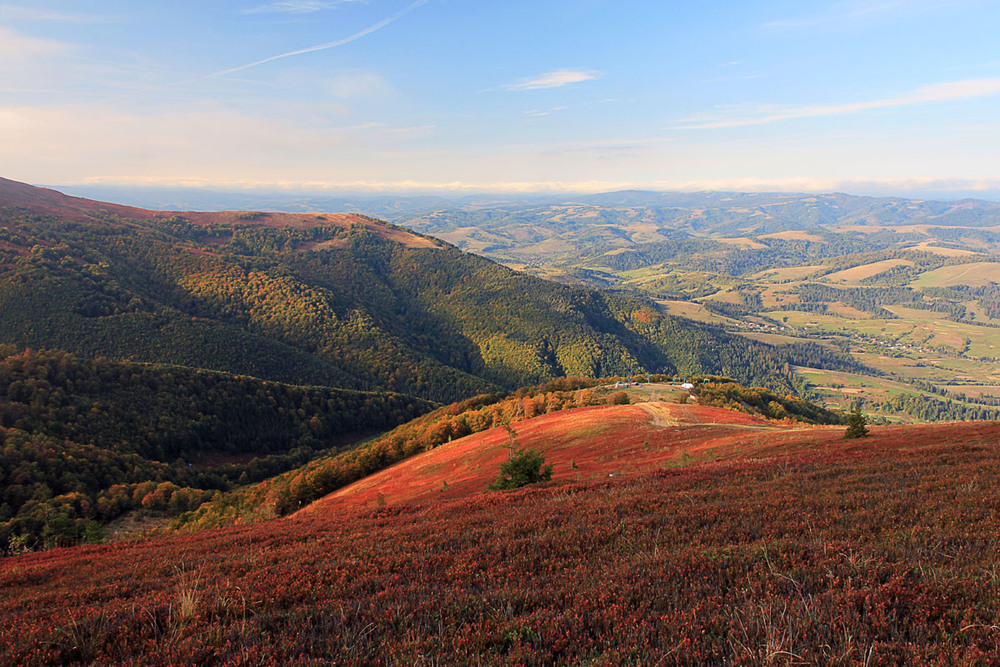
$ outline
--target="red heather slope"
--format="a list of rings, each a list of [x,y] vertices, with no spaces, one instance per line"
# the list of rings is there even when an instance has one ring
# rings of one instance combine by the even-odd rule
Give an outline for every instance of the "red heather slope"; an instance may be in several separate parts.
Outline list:
[[[86,219],[102,212],[112,213],[124,217],[136,219],[148,219],[154,216],[154,211],[69,196],[55,190],[33,186],[8,179],[0,178],[0,205],[23,207],[42,213],[62,216],[74,219]]]
[[[792,422],[776,422],[721,408],[663,402],[650,402],[623,406],[598,405],[554,412],[512,424],[519,447],[537,449],[553,467],[553,483],[578,482],[653,471],[662,468],[739,457],[782,454],[807,432],[835,430],[840,435],[844,427],[815,427]],[[510,437],[504,428],[497,428],[467,436],[405,460],[336,491],[304,508],[301,513],[336,511],[346,507],[376,507],[382,504],[418,504],[468,497],[484,492],[509,454]]]
[[[790,432],[776,459],[731,460],[580,484],[566,484],[379,511],[315,512],[307,516],[190,535],[45,552],[0,560],[0,664],[485,665],[756,665],[760,664],[983,665],[1000,663],[1000,555],[999,549],[1000,424],[984,422],[877,428],[867,440],[842,441],[839,428]],[[773,447],[765,436],[756,454]]]
[[[355,214],[311,214],[222,211],[218,212],[187,212],[150,210],[69,196],[52,189],[42,188],[0,177],[0,207],[22,207],[40,214],[53,215],[75,220],[94,220],[108,213],[131,220],[153,222],[159,218],[179,217],[197,225],[229,225],[247,227],[278,227],[307,228],[321,226],[335,226],[345,228],[361,225],[378,236],[411,247],[431,248],[440,246],[435,240]],[[326,242],[328,248],[335,242]]]

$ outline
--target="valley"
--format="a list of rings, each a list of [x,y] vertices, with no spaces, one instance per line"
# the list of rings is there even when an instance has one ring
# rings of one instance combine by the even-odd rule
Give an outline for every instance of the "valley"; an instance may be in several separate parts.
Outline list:
[[[751,339],[779,345],[816,343],[852,354],[866,369],[852,374],[855,383],[875,383],[886,388],[870,396],[866,409],[886,420],[904,422],[992,415],[998,406],[988,399],[999,385],[996,291],[1000,261],[1000,214],[995,203],[972,200],[946,202],[832,195],[717,193],[661,193],[630,191],[564,198],[467,197],[459,201],[438,197],[344,199],[316,197],[255,199],[217,193],[217,202],[261,203],[287,211],[323,210],[326,206],[376,213],[395,223],[437,237],[531,275],[653,300],[664,313],[710,325]],[[807,365],[796,386],[824,404],[843,409],[866,395],[840,391],[840,379]],[[909,402],[885,401],[888,388],[903,383]],[[206,202],[206,193],[170,193],[174,201]],[[156,194],[124,189],[117,195],[158,202]]]
[[[286,197],[255,198],[229,193],[172,192],[167,200],[151,191],[121,189],[108,191],[139,202],[222,203],[262,204],[285,211],[325,210],[329,207],[374,213],[405,227],[434,236],[531,275],[654,301],[662,312],[754,340],[780,346],[817,344],[830,351],[851,354],[864,368],[821,369],[810,363],[794,364],[806,370],[795,374],[795,389],[828,406],[845,409],[859,399],[867,401],[865,409],[880,419],[901,422],[992,416],[1000,406],[991,399],[1000,383],[1000,353],[997,346],[997,281],[1000,264],[1000,212],[994,203],[974,200],[936,201],[830,195],[620,192],[564,198],[539,196],[534,198],[471,196],[456,201],[441,197],[380,198]],[[847,371],[853,384],[873,384],[883,388],[870,394],[842,391]]]
[[[809,341],[847,352],[865,366],[865,371],[848,373],[846,385],[867,385],[880,388],[875,391],[846,390],[843,371],[822,372],[807,365],[798,374],[809,397],[841,410],[863,400],[866,410],[888,421],[981,418],[995,414],[999,404],[991,399],[1000,383],[1000,311],[995,307],[1000,279],[1000,215],[993,203],[966,200],[951,203],[853,197],[845,195],[656,194],[636,191],[581,198],[577,203],[464,205],[393,219],[543,277],[652,298],[666,314],[696,320],[752,339],[782,345]],[[492,234],[491,243],[483,244],[482,228]]]

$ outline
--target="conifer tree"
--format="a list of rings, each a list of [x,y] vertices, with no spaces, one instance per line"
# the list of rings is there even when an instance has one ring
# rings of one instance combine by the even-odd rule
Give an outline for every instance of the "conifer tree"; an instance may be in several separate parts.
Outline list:
[[[844,435],[845,439],[859,438],[866,437],[869,433],[867,426],[868,420],[861,412],[859,403],[855,405],[851,413],[849,413],[847,423],[848,425]]]

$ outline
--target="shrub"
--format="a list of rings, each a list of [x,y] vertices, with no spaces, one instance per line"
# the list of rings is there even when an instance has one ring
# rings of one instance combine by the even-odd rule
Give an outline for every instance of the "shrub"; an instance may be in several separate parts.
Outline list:
[[[514,489],[541,481],[547,481],[551,479],[552,473],[552,465],[544,465],[544,456],[534,448],[525,450],[512,450],[511,458],[500,466],[500,472],[497,478],[487,487],[491,490],[499,490]]]
[[[628,405],[630,401],[628,394],[624,391],[620,391],[610,395],[607,402],[612,405]]]

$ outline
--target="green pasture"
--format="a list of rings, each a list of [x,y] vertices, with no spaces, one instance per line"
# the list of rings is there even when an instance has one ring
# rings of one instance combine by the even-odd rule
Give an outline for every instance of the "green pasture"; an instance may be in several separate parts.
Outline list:
[[[656,300],[655,303],[660,307],[662,311],[672,316],[682,317],[701,322],[723,325],[735,326],[737,321],[733,319],[713,312],[709,310],[702,304],[688,301]]]
[[[945,287],[958,285],[981,286],[991,282],[1000,283],[1000,262],[977,262],[973,263],[946,266],[923,273],[911,284],[916,287]]]

